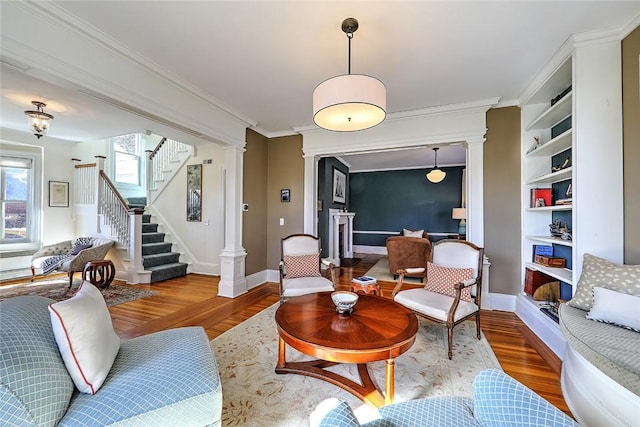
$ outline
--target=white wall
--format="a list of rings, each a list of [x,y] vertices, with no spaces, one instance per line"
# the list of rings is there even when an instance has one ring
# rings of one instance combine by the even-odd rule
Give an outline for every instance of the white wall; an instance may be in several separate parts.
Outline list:
[[[192,262],[190,272],[220,275],[220,253],[224,245],[224,220],[223,187],[224,151],[222,147],[214,144],[198,147],[196,155],[191,158],[187,162],[175,176],[155,202],[151,212],[163,226],[159,227],[159,231],[172,234],[166,239],[175,242],[173,250],[185,253],[181,260]],[[186,222],[186,165],[201,164],[202,166],[202,222]],[[211,164],[202,164],[204,159],[213,159]]]
[[[43,208],[41,219],[42,244],[47,245],[74,238],[73,210],[70,203],[70,207],[48,207],[48,191],[49,181],[70,182],[69,194],[73,194],[73,163],[71,154],[75,144],[69,141],[46,137],[38,139],[31,133],[19,132],[7,129],[1,129],[0,146],[1,150],[31,150],[35,148],[42,151],[42,174],[39,181],[41,188],[40,204]],[[28,268],[30,257],[20,257],[15,259],[9,258],[4,258],[1,263],[0,270],[5,271],[20,268]],[[3,246],[3,250],[10,249]]]

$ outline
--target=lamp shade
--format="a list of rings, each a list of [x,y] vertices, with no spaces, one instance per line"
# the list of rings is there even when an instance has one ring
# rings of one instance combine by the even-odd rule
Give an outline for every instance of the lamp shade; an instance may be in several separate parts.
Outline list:
[[[54,119],[54,116],[43,111],[43,107],[47,107],[45,103],[37,101],[32,101],[32,104],[37,107],[37,111],[29,110],[24,112],[28,117],[29,128],[35,135],[38,139],[47,133],[49,126],[50,121]]]
[[[446,172],[443,171],[439,169],[434,169],[425,175],[430,182],[434,183],[438,183],[442,181],[446,176]]]
[[[461,219],[466,219],[466,208],[453,208],[452,211],[452,219],[463,220]]]
[[[356,74],[347,74],[331,78],[319,84],[313,92],[313,106],[314,122],[320,127],[328,130],[339,131],[355,131],[367,129],[377,125],[386,118],[386,88],[380,80],[366,75]]]

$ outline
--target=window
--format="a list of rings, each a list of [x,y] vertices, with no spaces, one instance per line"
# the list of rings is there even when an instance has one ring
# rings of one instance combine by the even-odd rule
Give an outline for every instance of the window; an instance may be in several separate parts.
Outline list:
[[[130,134],[111,138],[114,154],[114,177],[116,183],[140,186],[140,161],[141,141],[140,134]]]
[[[34,231],[31,227],[33,220],[33,204],[29,201],[34,199],[33,178],[33,159],[26,157],[12,157],[3,155],[0,159],[0,183],[2,211],[3,216],[0,239],[4,243],[20,243],[34,241]]]

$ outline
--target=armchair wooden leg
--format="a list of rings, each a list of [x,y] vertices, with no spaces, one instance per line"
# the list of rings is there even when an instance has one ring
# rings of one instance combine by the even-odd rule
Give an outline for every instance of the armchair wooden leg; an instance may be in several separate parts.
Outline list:
[[[31,282],[33,282],[35,278],[35,269],[32,265],[31,267]]]
[[[480,318],[480,313],[478,312],[475,317],[476,322],[477,336],[478,339],[481,339],[481,335]]]
[[[447,328],[448,334],[448,357],[450,361],[452,358],[452,350],[453,332],[453,328],[448,328],[450,327]]]
[[[67,289],[71,289],[73,282],[73,278],[74,272],[70,271],[68,274],[69,278],[69,288]]]

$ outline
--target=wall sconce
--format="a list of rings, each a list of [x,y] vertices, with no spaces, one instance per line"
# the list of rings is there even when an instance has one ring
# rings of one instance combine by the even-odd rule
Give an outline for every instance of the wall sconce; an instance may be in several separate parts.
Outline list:
[[[37,111],[29,110],[23,112],[28,116],[29,129],[35,134],[35,136],[39,139],[46,134],[49,127],[50,121],[54,119],[54,116],[50,114],[44,112],[43,109],[46,105],[45,103],[37,101],[30,102],[37,108]]]
[[[459,235],[465,236],[466,234],[466,208],[453,208],[452,213],[452,219],[456,219],[460,220],[458,232]]]

